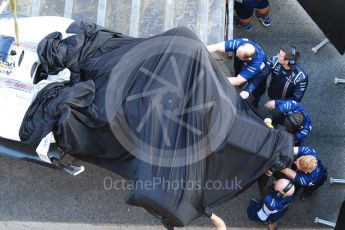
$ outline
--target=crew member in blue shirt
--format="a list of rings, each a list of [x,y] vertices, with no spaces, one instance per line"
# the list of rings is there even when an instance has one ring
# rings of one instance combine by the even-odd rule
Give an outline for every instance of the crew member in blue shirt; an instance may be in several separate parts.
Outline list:
[[[300,103],[304,95],[308,85],[308,76],[305,72],[300,66],[297,62],[300,56],[300,55],[296,48],[292,46],[288,47],[283,47],[278,54],[267,61],[267,65],[270,67],[271,79],[268,89],[268,95],[270,99],[290,99]]]
[[[286,179],[280,179],[274,182],[274,191],[272,191],[258,202],[258,201],[252,199],[248,208],[247,209],[247,214],[249,219],[253,221],[257,221],[263,223],[268,224],[268,230],[274,230],[278,228],[276,222],[284,215],[287,210],[288,204],[293,200],[294,196],[295,188],[294,184],[290,181]]]
[[[268,95],[270,99],[290,99],[300,103],[304,95],[308,85],[308,76],[305,72],[300,66],[297,62],[300,56],[299,52],[292,46],[287,47],[282,47],[278,55],[273,57],[267,61],[265,69],[262,71],[261,78],[259,76],[249,83],[251,84],[247,88],[255,87],[263,80],[266,80],[271,73],[271,80],[269,84],[268,91]]]
[[[282,100],[276,99],[278,100],[274,100],[268,101],[265,105],[265,107],[272,110],[266,117],[263,121],[269,126],[276,126],[279,124],[284,125],[288,132],[290,132],[294,134],[295,145],[300,145],[303,139],[308,135],[312,128],[311,125],[311,120],[308,114],[304,109],[301,104],[295,101],[291,100]]]
[[[260,101],[260,97],[265,93],[266,87],[266,79],[261,76],[262,72],[266,65],[266,55],[262,48],[255,42],[251,40],[244,38],[239,38],[207,46],[207,47],[210,52],[235,52],[234,64],[235,72],[236,77],[229,77],[230,83],[235,86],[240,86],[248,82],[246,89],[240,93],[242,98],[247,99],[250,93],[254,97],[253,103],[254,107],[258,107]],[[256,82],[255,87],[248,87],[252,84],[249,83],[256,78],[260,79],[260,82]]]
[[[304,200],[312,194],[316,190],[321,186],[322,186],[327,178],[327,169],[323,166],[314,149],[307,147],[294,147],[294,152],[296,159],[294,162],[295,170],[288,168],[281,170],[280,172],[293,181],[295,185],[304,188],[300,196],[301,199]]]

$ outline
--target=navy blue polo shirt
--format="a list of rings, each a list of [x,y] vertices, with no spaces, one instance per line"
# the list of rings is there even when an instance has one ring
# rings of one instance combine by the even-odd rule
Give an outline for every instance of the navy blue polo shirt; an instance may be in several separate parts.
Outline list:
[[[242,45],[246,43],[250,43],[251,44],[255,47],[256,53],[252,60],[247,62],[244,62],[244,66],[242,70],[239,74],[244,78],[248,80],[256,76],[259,72],[263,70],[266,65],[266,56],[262,48],[255,42],[246,38],[238,38],[240,39],[235,39],[226,41],[225,44],[225,52],[232,52],[236,53],[237,49]]]
[[[298,151],[297,159],[302,156],[305,156],[310,155],[316,157],[317,161],[317,167],[310,173],[306,173],[302,171],[298,170],[296,175],[294,179],[294,183],[295,183],[302,186],[312,186],[324,179],[325,175],[325,170],[322,164],[321,163],[320,159],[318,159],[317,154],[314,149],[313,149],[309,147],[300,147],[299,146]]]

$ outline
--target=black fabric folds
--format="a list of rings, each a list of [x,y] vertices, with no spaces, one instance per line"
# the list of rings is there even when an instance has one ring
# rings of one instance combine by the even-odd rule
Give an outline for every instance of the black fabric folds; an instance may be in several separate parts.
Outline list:
[[[84,66],[84,61],[88,58],[100,55],[106,52],[122,45],[133,39],[122,34],[107,30],[94,24],[88,24],[75,22],[70,25],[66,32],[71,33],[77,33],[75,35],[62,40],[62,35],[58,32],[54,32],[48,35],[39,43],[37,51],[39,57],[45,74],[55,74],[68,67],[72,75],[71,82],[74,83],[84,79],[80,79],[80,71]]]
[[[278,170],[289,165],[293,157],[293,143],[291,135],[282,131],[269,129],[244,101],[238,95],[234,87],[230,85],[225,74],[213,60],[206,48],[193,32],[185,28],[177,28],[149,38],[131,38],[91,25],[82,23],[73,25],[69,28],[77,34],[64,40],[57,34],[52,34],[43,39],[38,49],[41,61],[47,74],[57,72],[66,66],[75,74],[71,86],[58,85],[42,92],[30,108],[23,121],[21,132],[21,136],[26,143],[37,144],[43,136],[52,129],[59,147],[67,153],[109,169],[132,182],[131,190],[126,197],[127,203],[145,208],[149,212],[162,220],[175,226],[184,226],[193,219],[201,215],[204,207],[220,205],[243,191],[268,169],[273,167]]]
[[[41,91],[38,94],[25,114],[25,120],[28,122],[23,122],[20,128],[20,137],[22,142],[32,145],[38,145],[41,139],[45,137],[54,127],[58,122],[60,118],[64,116],[64,113],[68,113],[72,110],[76,110],[84,108],[87,109],[88,107],[94,99],[95,89],[94,81],[85,81],[77,84],[71,87],[67,86],[67,87],[62,83],[53,83],[49,84]]]

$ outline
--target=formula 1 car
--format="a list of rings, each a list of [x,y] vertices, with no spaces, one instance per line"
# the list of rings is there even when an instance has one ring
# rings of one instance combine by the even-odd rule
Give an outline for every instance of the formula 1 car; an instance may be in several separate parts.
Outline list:
[[[129,37],[96,25],[57,17],[34,17],[18,19],[20,31],[19,44],[16,44],[12,21],[6,17],[0,20],[1,35],[0,90],[0,154],[39,163],[77,175],[84,170],[83,166],[65,160],[66,156],[89,162],[108,169],[135,183],[159,178],[160,183],[156,183],[154,191],[140,186],[134,186],[125,199],[126,203],[142,207],[161,220],[164,225],[169,228],[186,226],[191,220],[200,216],[205,208],[218,206],[242,192],[267,170],[276,171],[289,166],[293,158],[293,141],[291,135],[281,130],[269,129],[251,107],[240,98],[234,87],[230,85],[224,73],[195,34],[186,28],[176,28],[155,36],[144,38]],[[215,181],[224,185],[234,180],[241,181],[241,187],[237,189],[228,188],[216,189],[206,186]],[[167,186],[167,182],[179,181],[181,187]]]

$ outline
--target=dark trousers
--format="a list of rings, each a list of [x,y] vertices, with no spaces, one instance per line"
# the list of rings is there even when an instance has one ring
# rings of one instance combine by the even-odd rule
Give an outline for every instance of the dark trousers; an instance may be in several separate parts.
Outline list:
[[[266,196],[269,192],[268,187],[268,183],[270,179],[270,177],[265,174],[264,174],[260,176],[257,181],[260,195],[262,197]]]

